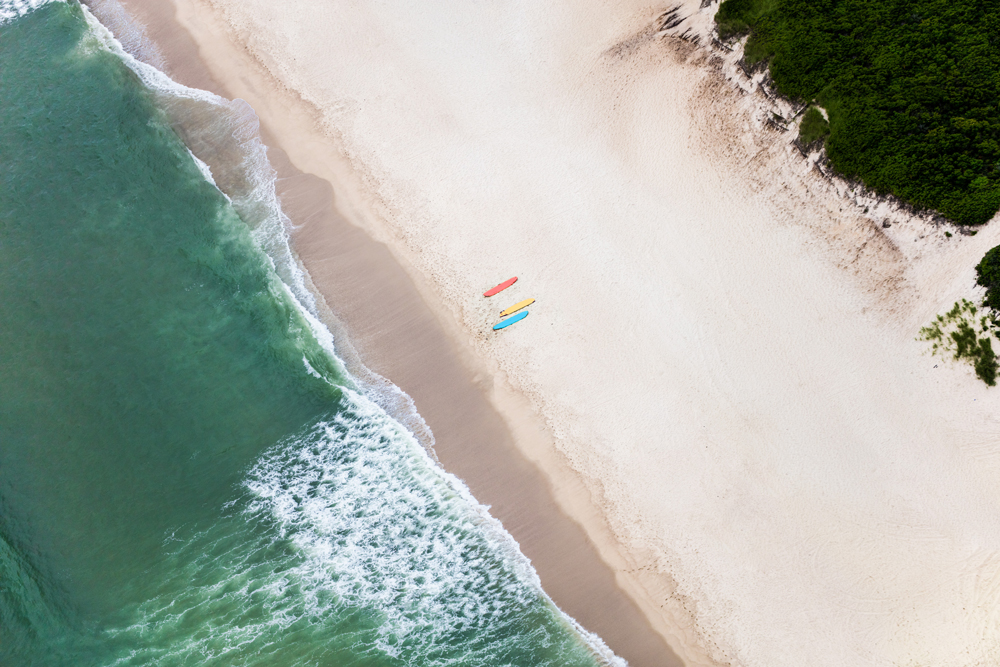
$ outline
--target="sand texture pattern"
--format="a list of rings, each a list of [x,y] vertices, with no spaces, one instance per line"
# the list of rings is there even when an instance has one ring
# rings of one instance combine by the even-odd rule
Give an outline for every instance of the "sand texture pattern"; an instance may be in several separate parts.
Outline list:
[[[1000,660],[1000,542],[997,483],[1000,478],[1000,393],[977,382],[968,368],[941,363],[914,339],[920,326],[974,290],[973,264],[1000,236],[994,224],[974,236],[945,238],[941,229],[912,218],[881,227],[878,206],[866,215],[842,183],[824,177],[765,121],[760,91],[737,82],[732,65],[704,45],[712,9],[684,5],[689,41],[662,32],[660,18],[668,8],[628,2],[407,3],[238,0],[182,0],[179,14],[218,76],[269,123],[295,167],[333,182],[340,211],[391,249],[513,428],[523,452],[547,472],[560,506],[580,523],[653,624],[689,664],[784,665],[987,665]],[[489,330],[503,307],[532,296],[531,316],[499,335]],[[541,420],[548,437],[528,438],[519,401]],[[499,297],[483,300],[481,292],[513,274],[521,280]]]

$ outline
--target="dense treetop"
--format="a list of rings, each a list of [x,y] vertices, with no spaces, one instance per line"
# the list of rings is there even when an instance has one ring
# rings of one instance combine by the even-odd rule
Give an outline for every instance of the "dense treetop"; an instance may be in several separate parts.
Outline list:
[[[815,101],[827,109],[831,123],[826,152],[835,169],[883,193],[890,193],[918,206],[935,209],[960,224],[980,224],[991,218],[1000,204],[1000,0],[724,0],[717,17],[721,38],[751,32],[745,55],[750,63],[767,61],[778,92],[803,101]]]

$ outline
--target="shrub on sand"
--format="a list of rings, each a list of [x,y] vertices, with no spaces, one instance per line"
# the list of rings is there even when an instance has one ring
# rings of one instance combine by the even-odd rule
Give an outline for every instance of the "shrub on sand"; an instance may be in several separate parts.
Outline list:
[[[998,367],[996,355],[993,349],[990,330],[991,320],[987,315],[979,316],[977,307],[970,301],[964,299],[956,303],[948,313],[938,316],[932,324],[921,329],[918,339],[932,342],[932,354],[951,356],[955,361],[965,361],[972,364],[976,375],[989,386],[995,386]]]

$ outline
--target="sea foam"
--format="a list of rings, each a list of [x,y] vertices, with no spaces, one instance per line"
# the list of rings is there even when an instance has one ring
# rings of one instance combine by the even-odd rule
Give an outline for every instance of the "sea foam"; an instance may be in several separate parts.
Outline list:
[[[243,664],[264,665],[283,655],[281,637],[296,635],[298,658],[328,659],[330,642],[367,647],[366,654],[422,665],[476,664],[565,666],[592,663],[625,666],[601,642],[559,611],[541,590],[537,575],[505,530],[456,478],[441,470],[410,434],[363,395],[348,389],[337,413],[271,448],[249,472],[243,484],[245,494],[230,503],[224,519],[190,537],[169,536],[164,544],[168,555],[162,593],[128,613],[139,620],[111,632],[114,641],[142,647],[128,653],[117,664],[180,663],[201,656],[253,655]],[[570,638],[574,632],[585,638],[585,643]],[[207,627],[190,630],[195,620]]]
[[[47,3],[56,0],[0,0],[0,25],[8,21],[15,19],[28,13]]]

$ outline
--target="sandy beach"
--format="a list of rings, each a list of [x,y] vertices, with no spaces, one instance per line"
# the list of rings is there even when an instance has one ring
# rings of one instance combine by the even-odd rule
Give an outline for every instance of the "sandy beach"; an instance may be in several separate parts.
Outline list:
[[[436,454],[516,537],[555,603],[635,665],[706,664],[761,665],[986,665],[1000,659],[1000,507],[1000,393],[978,382],[969,368],[933,358],[915,337],[921,325],[974,291],[974,264],[1000,237],[995,223],[968,237],[852,196],[843,183],[825,178],[766,119],[766,98],[705,44],[713,7],[681,6],[686,22],[664,35],[659,19],[667,8],[639,3],[412,4],[177,0],[175,5],[130,0],[124,5],[146,28],[167,72],[182,83],[248,101],[260,117],[300,258],[357,352],[344,348],[348,363],[370,368],[408,393],[434,436]],[[536,297],[527,319],[498,336],[489,330],[503,306]],[[501,297],[482,299],[482,291],[512,274],[521,279]]]

